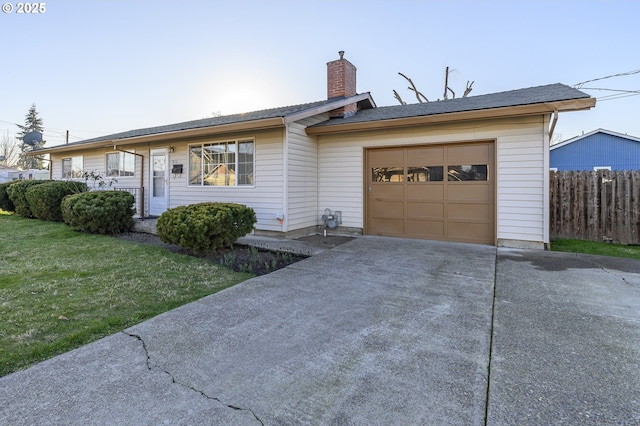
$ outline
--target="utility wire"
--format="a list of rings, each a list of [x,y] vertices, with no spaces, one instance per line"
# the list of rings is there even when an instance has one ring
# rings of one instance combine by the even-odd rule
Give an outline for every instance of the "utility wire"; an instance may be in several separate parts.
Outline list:
[[[598,81],[615,77],[626,76],[640,73],[640,69],[639,69],[637,70],[636,70],[620,73],[607,76],[588,80],[575,84],[573,87],[577,89],[581,89],[582,88],[584,84],[596,81]]]
[[[583,90],[597,90],[608,91],[624,93],[631,93],[640,94],[640,90],[633,90],[619,89],[599,88],[584,87]]]

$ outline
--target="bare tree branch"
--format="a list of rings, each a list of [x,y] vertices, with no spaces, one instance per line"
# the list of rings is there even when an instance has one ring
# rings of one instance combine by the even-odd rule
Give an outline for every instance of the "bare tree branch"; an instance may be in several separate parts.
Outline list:
[[[402,73],[397,73],[400,75],[404,78],[410,83],[411,87],[409,87],[409,90],[412,90],[415,94],[418,101],[418,102],[422,103],[421,96],[426,102],[430,102],[429,101],[422,93],[418,91],[415,85],[411,79]]]
[[[466,88],[463,95],[463,98],[468,96],[468,95],[472,90],[472,86],[474,82],[473,80],[470,84],[467,80]]]
[[[417,89],[411,78],[407,77],[407,76],[400,72],[398,74],[407,80],[411,86],[407,88],[414,92],[414,93],[419,103],[429,102],[428,98]],[[449,67],[446,67],[445,72],[445,80],[443,98],[445,100],[449,99],[449,94],[451,94],[453,99],[455,99],[456,95],[454,90],[448,85],[449,75]],[[462,97],[467,97],[472,90],[472,87],[475,81],[467,82],[466,87],[464,93]],[[393,90],[394,98],[398,100],[401,105],[406,105],[406,103],[400,96],[396,90]]]
[[[446,89],[447,90],[451,92],[453,96],[452,98],[455,99],[455,93],[451,88],[447,86]],[[447,99],[446,96],[445,99]]]
[[[401,105],[406,105],[406,102],[402,100],[402,99],[396,90],[393,90],[394,96],[394,98],[398,100]]]
[[[15,138],[9,136],[9,132],[7,132],[0,137],[0,158],[4,157],[0,164],[6,167],[14,167],[18,162],[20,158],[20,153],[21,153],[19,141]]]

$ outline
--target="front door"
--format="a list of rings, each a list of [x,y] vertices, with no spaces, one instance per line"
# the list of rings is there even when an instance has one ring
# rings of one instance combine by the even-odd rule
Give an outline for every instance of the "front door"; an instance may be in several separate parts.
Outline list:
[[[149,214],[152,216],[158,216],[168,209],[169,193],[168,185],[169,181],[168,160],[168,150],[165,148],[151,150],[150,157],[150,193]]]

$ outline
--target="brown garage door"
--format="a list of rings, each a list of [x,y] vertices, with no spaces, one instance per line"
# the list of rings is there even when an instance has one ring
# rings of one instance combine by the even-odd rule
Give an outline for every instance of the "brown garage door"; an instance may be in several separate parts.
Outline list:
[[[366,210],[365,233],[369,234],[489,244],[495,244],[494,195],[495,170],[494,165],[494,142],[394,148],[371,149],[366,151]]]

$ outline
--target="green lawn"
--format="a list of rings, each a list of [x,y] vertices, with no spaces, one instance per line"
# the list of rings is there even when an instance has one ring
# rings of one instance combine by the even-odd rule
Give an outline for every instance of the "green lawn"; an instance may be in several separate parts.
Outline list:
[[[618,257],[640,259],[640,246],[635,246],[589,241],[577,240],[560,239],[551,241],[551,251],[569,252],[589,254]]]
[[[124,329],[163,312],[226,288],[249,278],[249,274],[238,273],[198,258],[171,253],[162,248],[124,241],[112,237],[80,233],[61,223],[46,222],[5,214],[0,209],[0,376],[4,375]]]

